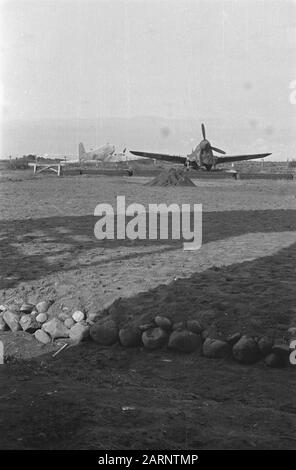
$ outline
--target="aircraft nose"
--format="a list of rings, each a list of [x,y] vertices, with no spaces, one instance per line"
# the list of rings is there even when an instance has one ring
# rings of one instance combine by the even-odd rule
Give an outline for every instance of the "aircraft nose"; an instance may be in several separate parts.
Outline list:
[[[205,141],[201,142],[201,149],[204,150],[208,150],[209,148],[209,143],[208,141]]]

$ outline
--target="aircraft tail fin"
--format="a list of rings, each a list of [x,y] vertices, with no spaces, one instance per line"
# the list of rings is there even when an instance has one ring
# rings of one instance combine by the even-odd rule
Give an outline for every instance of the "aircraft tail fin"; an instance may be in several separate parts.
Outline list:
[[[79,143],[79,160],[82,160],[86,153],[83,143]]]

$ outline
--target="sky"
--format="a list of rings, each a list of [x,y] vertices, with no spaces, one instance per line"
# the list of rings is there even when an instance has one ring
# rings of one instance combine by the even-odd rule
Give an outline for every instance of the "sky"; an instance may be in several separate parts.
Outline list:
[[[33,120],[102,120],[117,117],[130,119],[140,115],[168,119],[196,119],[198,129],[202,121],[210,122],[214,128],[262,130],[268,145],[268,137],[282,128],[289,133],[290,152],[294,152],[292,133],[296,123],[296,104],[291,103],[291,85],[296,78],[296,2],[292,0],[238,0],[225,1],[175,0],[74,0],[6,0],[1,0],[1,102],[2,144],[7,152],[12,138],[6,138],[6,129],[16,122],[24,129]]]

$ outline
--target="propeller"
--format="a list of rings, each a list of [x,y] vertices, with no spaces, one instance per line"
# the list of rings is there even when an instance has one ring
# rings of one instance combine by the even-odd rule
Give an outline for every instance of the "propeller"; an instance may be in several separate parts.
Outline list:
[[[211,148],[212,150],[217,152],[218,153],[225,155],[226,153],[226,152],[222,150],[212,146],[211,144]]]
[[[203,138],[205,141],[206,138],[205,127],[203,123],[202,122],[201,126]]]
[[[226,154],[226,152],[218,148],[214,147],[211,144],[211,149],[216,152],[224,155]],[[202,122],[201,127],[202,131],[203,139],[206,140],[206,136],[205,127],[203,123]]]

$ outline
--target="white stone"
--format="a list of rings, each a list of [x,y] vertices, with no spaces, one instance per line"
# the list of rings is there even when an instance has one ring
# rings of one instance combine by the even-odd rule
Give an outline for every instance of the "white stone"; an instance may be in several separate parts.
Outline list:
[[[48,321],[42,325],[43,330],[47,332],[53,339],[69,337],[69,331],[61,320],[60,320],[56,318],[52,318],[52,319]]]
[[[49,343],[51,340],[50,336],[44,331],[41,329],[35,331],[34,335],[36,339],[37,340],[42,343],[45,344]]]
[[[39,312],[37,313],[46,313],[49,308],[51,304],[51,302],[47,301],[43,301],[39,302],[36,306],[36,310]]]
[[[75,311],[72,315],[73,320],[78,323],[79,322],[83,321],[85,318],[85,314],[81,311]]]
[[[11,331],[15,332],[21,329],[21,327],[19,323],[20,317],[17,313],[13,312],[9,311],[11,310],[6,310],[3,315],[2,317],[6,324],[7,324]]]
[[[46,314],[47,313],[39,313],[36,317],[37,322],[40,323],[44,323],[46,322],[48,318]]]

